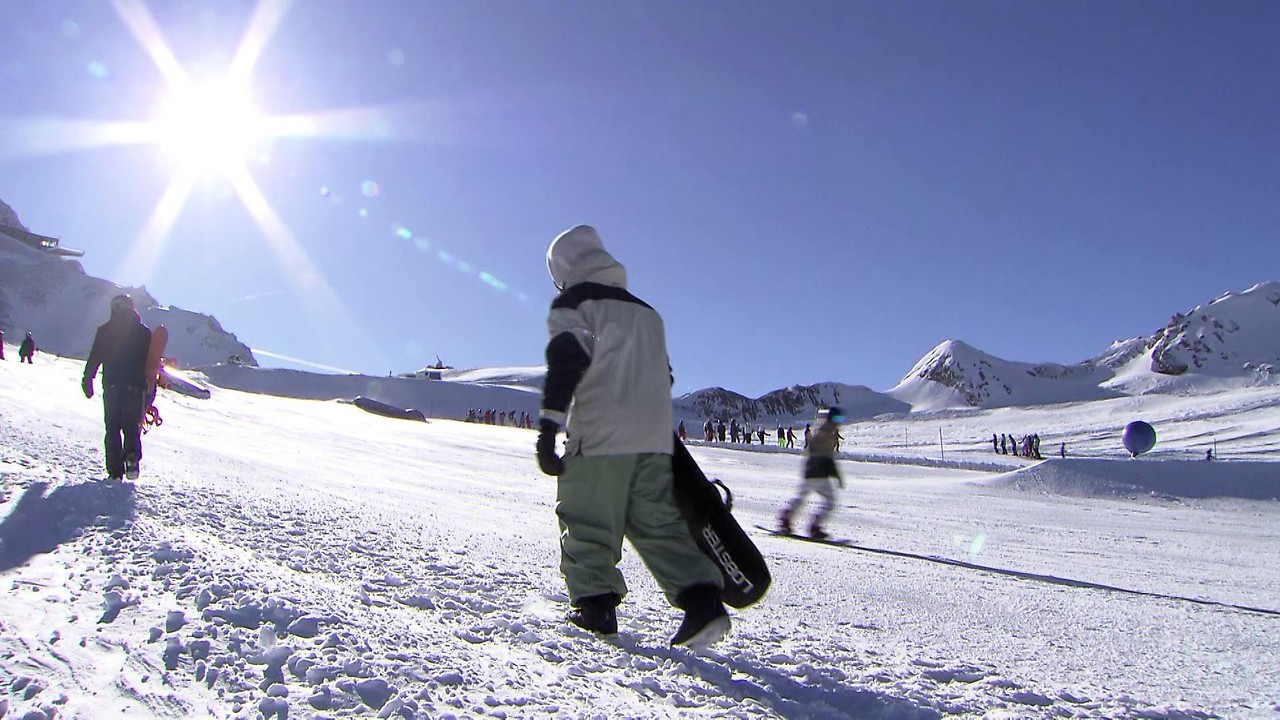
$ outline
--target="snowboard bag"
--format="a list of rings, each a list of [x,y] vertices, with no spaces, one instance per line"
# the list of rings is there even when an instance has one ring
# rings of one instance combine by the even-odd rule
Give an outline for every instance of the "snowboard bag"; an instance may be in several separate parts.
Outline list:
[[[732,515],[732,494],[722,482],[709,480],[677,436],[674,441],[673,464],[673,488],[676,502],[699,548],[716,563],[724,578],[722,601],[735,608],[744,608],[760,600],[766,594],[771,582],[771,575],[762,554]]]

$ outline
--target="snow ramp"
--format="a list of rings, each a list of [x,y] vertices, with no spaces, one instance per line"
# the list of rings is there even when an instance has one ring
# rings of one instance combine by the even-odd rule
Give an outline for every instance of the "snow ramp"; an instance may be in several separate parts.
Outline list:
[[[1280,462],[1130,459],[1053,458],[1028,467],[986,479],[981,484],[996,487],[1043,493],[1087,497],[1129,497],[1148,495],[1184,498],[1237,498],[1251,500],[1280,500]]]

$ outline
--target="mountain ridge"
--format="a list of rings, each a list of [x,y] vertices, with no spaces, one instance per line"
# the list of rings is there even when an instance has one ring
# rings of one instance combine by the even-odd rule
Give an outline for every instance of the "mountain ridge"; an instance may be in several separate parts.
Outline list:
[[[959,339],[946,339],[922,356],[894,387],[884,391],[832,381],[778,388],[754,399],[722,387],[708,387],[673,398],[676,419],[700,424],[707,418],[765,426],[790,425],[813,418],[819,408],[838,404],[855,420],[900,413],[1043,405],[1098,400],[1155,392],[1195,392],[1280,382],[1280,282],[1267,280],[1241,292],[1227,292],[1185,313],[1175,313],[1167,324],[1150,335],[1118,340],[1099,354],[1073,364],[1007,360],[985,352]],[[107,298],[118,292],[132,292],[147,325],[165,324],[170,330],[169,353],[189,368],[229,364],[257,367],[252,351],[211,316],[159,304],[144,288],[125,288],[86,274],[79,262],[42,253],[0,233],[0,322],[8,329],[34,330],[41,349],[76,358],[87,355],[95,326],[106,319]],[[438,382],[506,386],[526,392],[540,389],[544,366],[447,370]],[[209,372],[215,383],[219,377],[236,385],[256,384],[243,373]],[[0,223],[23,228],[14,209],[0,200]]]

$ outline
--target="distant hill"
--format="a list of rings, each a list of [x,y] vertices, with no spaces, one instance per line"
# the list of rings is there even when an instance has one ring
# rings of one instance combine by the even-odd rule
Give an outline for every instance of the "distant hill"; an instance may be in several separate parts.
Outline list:
[[[1175,314],[1168,325],[1149,336],[1119,341],[1097,356],[1069,366],[1050,363],[1032,364],[1001,359],[956,340],[945,341],[926,354],[887,395],[908,403],[917,411],[949,408],[1026,406],[1101,399],[1149,392],[1204,391],[1276,382],[1280,376],[1280,282],[1261,283],[1242,293],[1228,293],[1188,312]]]
[[[6,226],[13,227],[25,230],[27,229],[21,222],[16,212],[6,203],[0,199],[0,226]]]
[[[708,418],[727,421],[734,417],[751,425],[792,425],[812,420],[818,408],[838,405],[853,419],[862,419],[888,413],[901,413],[911,410],[908,404],[865,387],[826,382],[807,386],[798,385],[773,391],[754,399],[718,387],[701,390],[674,398],[676,418],[699,425]]]
[[[109,299],[120,292],[131,293],[144,322],[152,327],[162,323],[170,330],[166,354],[186,367],[232,361],[256,366],[252,351],[232,334],[225,331],[214,317],[171,306],[163,306],[143,288],[120,287],[111,282],[87,275],[80,263],[29,247],[0,232],[0,325],[11,340],[31,331],[40,349],[57,355],[82,358],[88,355],[96,327],[109,319]],[[0,203],[0,221],[18,222],[16,215],[7,205]]]

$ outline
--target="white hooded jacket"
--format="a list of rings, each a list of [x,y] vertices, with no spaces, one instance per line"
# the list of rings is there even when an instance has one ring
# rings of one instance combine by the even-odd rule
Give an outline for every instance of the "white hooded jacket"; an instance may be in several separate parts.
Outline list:
[[[625,269],[604,248],[595,229],[582,224],[561,234],[550,245],[547,256],[549,273],[561,292],[552,303],[548,319],[547,374],[540,416],[565,426],[568,436],[567,454],[602,455],[673,452],[671,379],[663,321],[656,311],[627,291]]]

